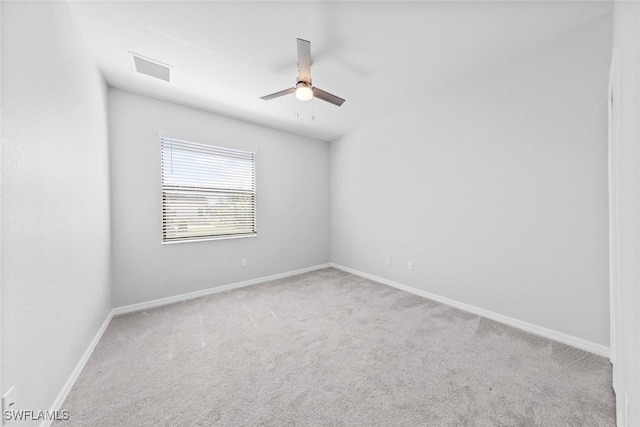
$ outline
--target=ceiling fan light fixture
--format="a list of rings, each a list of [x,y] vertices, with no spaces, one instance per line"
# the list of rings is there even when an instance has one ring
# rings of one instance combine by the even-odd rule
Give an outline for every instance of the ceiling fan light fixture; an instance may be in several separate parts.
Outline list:
[[[316,98],[340,107],[346,100],[313,86],[311,78],[310,43],[309,41],[297,38],[298,61],[298,75],[295,86],[261,97],[261,99],[267,101],[291,94],[295,92],[297,99],[301,101],[307,101]]]
[[[313,98],[313,92],[310,84],[309,84],[305,82],[299,82],[296,86],[296,96],[298,100],[303,101],[307,101]]]

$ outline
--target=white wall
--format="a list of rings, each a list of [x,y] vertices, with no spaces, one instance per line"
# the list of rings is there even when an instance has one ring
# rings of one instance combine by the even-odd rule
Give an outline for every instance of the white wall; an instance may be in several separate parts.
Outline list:
[[[3,23],[3,2],[0,2],[0,236],[1,238],[2,220],[2,160],[2,147],[4,139],[2,135],[2,110],[1,106],[2,94],[2,74],[1,55],[2,45]],[[2,245],[0,240],[0,393],[2,393],[4,389],[2,385],[3,384],[2,369],[2,351],[3,341],[2,336],[3,322],[1,312],[2,314],[2,255],[1,257],[2,249]]]
[[[330,254],[329,236],[328,143],[279,131],[115,89],[109,89],[110,109],[111,163],[114,303],[118,306],[147,301],[317,265],[329,262]],[[170,131],[176,134],[238,147],[257,148],[257,189],[258,237],[237,239],[161,244],[160,150],[158,134],[159,130]],[[248,258],[248,267],[241,267],[241,258]]]
[[[331,143],[331,186],[332,262],[599,344],[608,345],[607,103],[606,98],[611,41],[611,16],[579,28],[516,59],[470,78],[353,132]],[[392,266],[385,266],[385,256],[392,256]],[[413,270],[407,270],[407,260],[413,260]]]
[[[3,343],[2,366],[3,378],[2,393],[15,384],[19,410],[48,410],[110,310],[110,232],[106,85],[85,46],[66,3],[25,3],[3,2],[2,19],[2,243],[2,335]]]
[[[618,94],[619,117],[618,138],[619,152],[617,174],[619,180],[618,195],[618,203],[619,215],[617,219],[618,236],[616,240],[620,256],[617,263],[620,304],[617,318],[621,320],[614,331],[614,339],[612,343],[615,347],[616,359],[614,363],[614,382],[616,389],[618,420],[618,426],[640,426],[640,314],[638,309],[640,305],[640,214],[640,31],[640,4],[636,2],[615,2],[613,18],[613,47],[619,49]]]

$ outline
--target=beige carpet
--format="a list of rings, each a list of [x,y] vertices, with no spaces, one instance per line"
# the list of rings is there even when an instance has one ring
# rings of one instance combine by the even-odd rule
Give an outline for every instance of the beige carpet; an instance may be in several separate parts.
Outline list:
[[[62,408],[70,411],[70,421],[56,422],[55,426],[500,426],[615,426],[615,412],[610,363],[604,358],[333,269],[323,270],[114,318]]]

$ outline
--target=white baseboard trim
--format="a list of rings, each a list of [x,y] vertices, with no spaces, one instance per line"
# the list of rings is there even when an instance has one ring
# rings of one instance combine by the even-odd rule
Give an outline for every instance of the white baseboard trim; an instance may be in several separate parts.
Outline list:
[[[335,268],[356,275],[426,298],[487,318],[584,350],[605,357],[609,357],[609,348],[592,342],[526,322],[421,290],[386,279],[333,263],[329,263],[286,272],[193,292],[112,309],[79,361],[50,408],[50,412],[59,411],[113,317],[117,315],[143,310],[192,299],[225,291],[253,285],[330,267]],[[39,427],[49,427],[53,420],[44,420]]]
[[[326,264],[318,265],[268,276],[262,277],[241,282],[238,282],[207,289],[154,300],[146,302],[138,303],[114,308],[113,315],[119,315],[153,308],[197,298],[217,293],[279,279],[330,267],[332,264]]]
[[[577,348],[608,358],[610,351],[608,347],[566,334],[506,316],[484,309],[441,296],[409,286],[343,266],[335,263],[331,263],[331,267],[362,277],[423,297],[475,314],[516,328],[548,338],[562,343]]]
[[[177,302],[185,301],[203,296],[238,288],[249,286],[256,284],[330,267],[330,264],[323,264],[273,275],[267,276],[208,289],[150,301],[141,303],[124,306],[112,309],[89,345],[53,403],[50,408],[50,412],[59,411],[85,366],[113,317],[116,315],[157,307]],[[48,427],[52,424],[53,420],[43,420],[39,427]]]
[[[80,375],[98,343],[106,330],[114,314],[114,310],[111,310],[104,321],[82,356],[53,403],[50,408],[50,413],[60,410],[63,404],[74,385]],[[40,427],[48,427],[52,424],[53,420],[45,420],[41,422]]]

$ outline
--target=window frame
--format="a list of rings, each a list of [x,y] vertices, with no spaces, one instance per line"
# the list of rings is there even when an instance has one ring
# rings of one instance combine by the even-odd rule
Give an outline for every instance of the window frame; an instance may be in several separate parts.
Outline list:
[[[185,243],[248,238],[254,238],[258,236],[258,180],[257,178],[258,152],[257,148],[249,148],[245,146],[237,146],[219,143],[211,140],[195,137],[168,131],[158,131],[158,145],[160,158],[158,163],[160,169],[159,173],[160,183],[159,187],[160,221],[160,239],[162,245],[169,245]],[[246,234],[197,237],[189,237],[165,241],[165,229],[164,212],[165,206],[163,196],[164,191],[163,178],[162,153],[163,139],[173,139],[186,142],[233,150],[242,151],[248,153],[253,153],[254,157],[254,228],[254,233]]]

